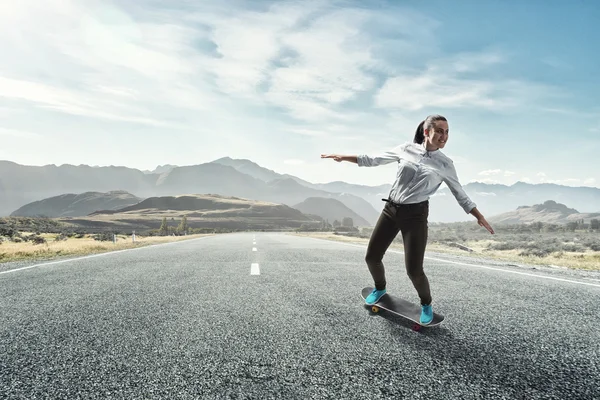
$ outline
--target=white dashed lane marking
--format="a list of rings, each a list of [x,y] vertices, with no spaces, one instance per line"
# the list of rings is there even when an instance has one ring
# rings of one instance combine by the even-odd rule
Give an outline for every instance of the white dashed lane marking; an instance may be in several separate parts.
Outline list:
[[[251,270],[250,274],[253,275],[260,275],[260,271],[259,264],[257,263],[252,263],[251,266]],[[253,245],[256,245],[256,242],[255,235],[253,235]],[[252,249],[253,252],[256,252],[258,248],[254,247]]]

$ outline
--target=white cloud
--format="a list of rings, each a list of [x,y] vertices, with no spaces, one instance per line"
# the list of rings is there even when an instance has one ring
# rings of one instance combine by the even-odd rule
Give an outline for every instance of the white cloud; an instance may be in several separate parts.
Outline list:
[[[516,174],[515,173],[515,172],[507,170],[498,169],[495,169],[491,170],[486,170],[479,172],[479,175],[486,176],[497,176],[502,175],[505,177],[510,177]]]
[[[431,68],[438,68],[442,70],[447,70],[450,68],[457,72],[471,72],[478,71],[486,67],[502,63],[506,61],[506,56],[501,53],[502,52],[490,50],[479,53],[461,53],[451,57],[441,63],[433,64]],[[443,67],[438,67],[438,65],[443,65]]]
[[[292,128],[294,129],[289,129],[289,132],[307,136],[320,136],[324,135],[324,131],[319,131],[310,129],[296,128]]]
[[[500,169],[495,169],[493,170],[487,170],[479,172],[479,175],[488,176],[498,175],[502,173],[503,171]]]
[[[550,88],[540,85],[522,81],[510,80],[480,80],[464,78],[448,73],[428,71],[411,75],[396,76],[389,79],[374,98],[377,106],[388,109],[401,109],[413,111],[431,107],[454,108],[485,109],[500,111],[510,108],[514,108],[555,95]]]
[[[9,136],[21,138],[40,138],[43,136],[38,133],[20,130],[14,129],[0,128],[0,137],[3,136]]]
[[[450,78],[443,78],[429,74],[421,74],[414,76],[398,76],[389,78],[376,96],[376,104],[383,108],[394,108],[410,110],[418,110],[428,107],[449,107],[480,106],[491,101],[484,98],[491,89],[490,83],[480,82],[466,82]]]
[[[102,93],[114,94],[115,95],[135,99],[139,99],[139,93],[135,89],[124,87],[110,87],[101,85],[97,85],[96,87],[92,89]]]
[[[436,57],[428,63],[425,69],[411,73],[399,74],[387,80],[375,97],[375,101],[378,107],[393,109],[402,109],[414,111],[432,107],[483,109],[489,109],[500,110],[529,104],[533,101],[559,95],[549,86],[513,79],[494,79],[492,75],[485,79],[465,76],[465,73],[475,72],[480,73],[486,69],[508,61],[508,56],[496,50],[485,50],[478,53],[461,53],[447,57]]]
[[[30,101],[40,107],[57,110],[70,114],[134,122],[153,125],[164,125],[164,123],[150,117],[134,116],[129,113],[133,109],[119,104],[106,104],[100,99],[94,99],[90,96],[66,89],[57,88],[34,82],[10,79],[0,77],[0,97]]]

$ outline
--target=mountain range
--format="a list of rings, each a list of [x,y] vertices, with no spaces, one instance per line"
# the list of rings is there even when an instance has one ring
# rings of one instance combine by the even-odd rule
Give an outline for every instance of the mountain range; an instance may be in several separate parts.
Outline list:
[[[528,224],[538,222],[563,225],[572,222],[582,221],[588,225],[592,219],[600,219],[600,213],[580,213],[577,209],[570,208],[563,204],[549,200],[541,204],[536,204],[532,206],[523,206],[519,207],[515,210],[490,217],[488,220],[490,223],[505,224]]]
[[[278,173],[263,167],[248,159],[235,159],[224,157],[202,164],[186,166],[165,165],[157,167],[154,172],[119,166],[93,167],[86,165],[66,165],[27,166],[8,161],[0,161],[0,216],[6,216],[33,202],[57,196],[78,195],[88,192],[107,192],[124,191],[139,199],[158,196],[177,196],[187,194],[217,194],[282,204],[293,207],[311,198],[336,199],[371,225],[375,223],[384,204],[381,199],[387,197],[391,184],[385,184],[371,186],[347,183],[342,181],[315,184],[291,175]],[[600,189],[589,187],[573,187],[554,184],[533,184],[518,182],[510,186],[475,182],[464,185],[465,192],[477,203],[478,208],[487,218],[514,210],[521,206],[530,206],[551,200],[568,205],[585,213],[597,212],[600,207]],[[449,189],[444,184],[431,199],[430,222],[451,222],[473,220],[458,205]]]

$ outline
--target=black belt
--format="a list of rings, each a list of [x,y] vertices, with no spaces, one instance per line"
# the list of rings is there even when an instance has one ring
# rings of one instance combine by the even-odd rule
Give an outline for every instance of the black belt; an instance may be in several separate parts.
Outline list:
[[[417,203],[404,203],[406,204],[397,203],[388,198],[383,198],[380,200],[387,202],[391,205],[397,208],[404,207],[416,207],[428,204],[429,201],[427,200]]]

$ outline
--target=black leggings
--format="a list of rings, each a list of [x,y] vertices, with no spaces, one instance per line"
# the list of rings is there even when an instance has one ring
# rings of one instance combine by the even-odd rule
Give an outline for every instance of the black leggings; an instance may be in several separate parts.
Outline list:
[[[386,288],[385,270],[382,260],[386,251],[399,232],[401,231],[404,245],[406,270],[420,298],[422,305],[431,304],[430,286],[423,269],[423,263],[428,234],[428,225],[429,205],[428,200],[420,203],[395,205],[387,201],[371,235],[365,259],[377,290]]]

